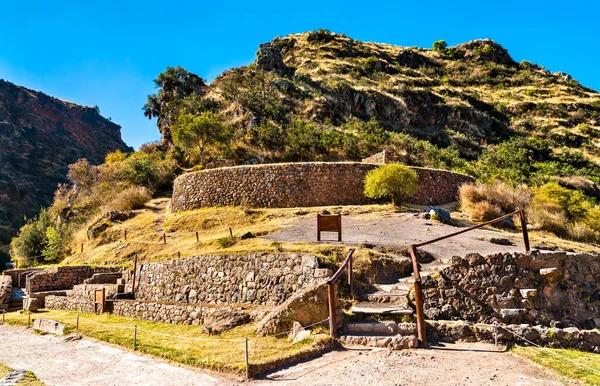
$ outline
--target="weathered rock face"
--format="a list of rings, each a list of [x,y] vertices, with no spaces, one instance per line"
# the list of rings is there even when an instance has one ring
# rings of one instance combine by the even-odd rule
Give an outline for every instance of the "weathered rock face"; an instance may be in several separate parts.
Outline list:
[[[88,239],[92,240],[99,236],[108,228],[116,223],[122,222],[132,218],[137,214],[133,211],[108,211],[101,217],[88,227]]]
[[[304,327],[324,320],[329,318],[327,285],[325,280],[314,284],[297,293],[272,311],[261,320],[257,329],[257,334],[268,335],[278,334],[292,330],[295,322],[299,323]],[[341,313],[341,307],[338,311]],[[341,321],[343,319],[337,318]]]
[[[46,206],[51,202],[58,183],[66,182],[67,166],[80,158],[86,158],[92,163],[101,163],[106,154],[117,149],[125,151],[130,150],[121,139],[120,126],[102,117],[96,108],[78,105],[51,97],[39,92],[30,90],[0,79],[0,166],[0,244],[7,243],[13,234],[14,226],[18,226],[25,215],[29,217],[38,212],[41,206]],[[4,226],[12,226],[3,231]]]
[[[257,52],[256,66],[258,70],[259,69],[266,71],[275,71],[282,74],[287,73],[289,70],[285,64],[284,65],[283,56],[281,50],[274,42],[268,42],[270,43],[261,44]]]
[[[145,263],[140,265],[137,284],[136,298],[141,300],[198,304],[221,304],[248,303],[266,305],[274,305],[282,303],[294,293],[317,280],[331,275],[331,270],[319,267],[316,257],[310,255],[290,254],[257,253],[244,255],[208,255],[155,263]]]
[[[175,179],[171,207],[174,212],[208,206],[231,205],[248,205],[258,207],[294,207],[365,204],[376,202],[364,196],[364,178],[369,171],[378,166],[373,164],[348,162],[330,163],[290,163],[222,168],[184,174]],[[408,202],[418,204],[440,204],[456,201],[459,187],[464,183],[474,182],[470,176],[436,169],[414,168],[419,178],[419,189]]]
[[[600,291],[597,285],[600,280],[600,259],[598,255],[555,253],[543,254],[533,252],[529,254],[500,254],[483,257],[477,254],[471,254],[464,258],[454,257],[451,266],[442,270],[440,274],[426,277],[423,282],[425,315],[433,319],[459,319],[481,322],[489,322],[495,320],[511,323],[527,322],[532,324],[549,325],[554,321],[561,321],[568,325],[586,328],[594,328],[600,326]]]

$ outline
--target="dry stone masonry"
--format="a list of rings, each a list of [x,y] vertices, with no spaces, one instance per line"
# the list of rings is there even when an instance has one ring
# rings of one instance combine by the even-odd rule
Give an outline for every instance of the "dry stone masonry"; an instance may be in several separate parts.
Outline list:
[[[10,276],[6,275],[2,275],[0,278],[0,311],[4,310],[4,311],[8,310],[11,297],[12,289],[12,280]]]
[[[364,196],[364,178],[368,172],[379,166],[374,164],[351,162],[316,162],[312,163],[290,163],[229,167],[200,171],[181,175],[175,181],[171,205],[172,211],[181,211],[210,206],[246,205],[254,207],[301,207],[339,205],[359,205],[377,202]],[[419,177],[419,189],[409,202],[416,204],[428,204],[435,205],[456,201],[460,185],[474,181],[472,177],[448,171],[422,168],[414,168]]]
[[[477,254],[470,254],[463,258],[457,257],[452,258],[451,266],[444,269],[438,274],[425,277],[423,283],[423,289],[425,300],[424,308],[426,316],[433,319],[461,319],[476,322],[490,322],[496,320],[506,323],[525,323],[550,326],[563,325],[590,329],[600,327],[600,291],[597,284],[600,280],[600,259],[599,255],[531,252],[533,253],[498,254],[484,257]]]
[[[274,305],[281,304],[295,292],[321,278],[330,277],[331,270],[319,267],[318,260],[313,255],[263,253],[254,253],[245,255],[208,255],[168,261],[142,264],[139,269],[136,298],[140,300],[197,304],[224,304],[247,303],[266,305]]]
[[[60,266],[39,270],[33,271],[27,276],[26,283],[26,289],[29,294],[36,292],[71,289],[75,285],[83,283],[86,279],[90,278],[97,273],[120,273],[123,269],[119,267],[103,267],[81,266]]]

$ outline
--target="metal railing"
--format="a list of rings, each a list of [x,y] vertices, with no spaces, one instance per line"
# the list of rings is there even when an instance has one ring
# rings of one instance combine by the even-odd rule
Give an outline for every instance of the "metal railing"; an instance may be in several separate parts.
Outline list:
[[[349,253],[340,267],[328,281],[327,283],[328,287],[328,297],[329,321],[330,337],[335,338],[337,333],[336,328],[337,321],[336,320],[336,315],[335,298],[336,300],[335,284],[342,274],[343,270],[347,267],[347,279],[350,290],[350,295],[353,296],[353,263],[352,259],[355,249],[350,249]]]
[[[422,285],[419,265],[417,259],[417,248],[447,239],[482,227],[500,222],[519,214],[520,219],[525,249],[526,252],[530,251],[530,246],[526,218],[524,210],[518,210],[492,220],[455,232],[431,240],[409,245],[409,250],[411,257],[413,269],[415,300],[415,305],[417,317],[417,326],[418,338],[421,346],[427,346],[426,324],[425,323],[423,308],[424,299],[423,298]]]

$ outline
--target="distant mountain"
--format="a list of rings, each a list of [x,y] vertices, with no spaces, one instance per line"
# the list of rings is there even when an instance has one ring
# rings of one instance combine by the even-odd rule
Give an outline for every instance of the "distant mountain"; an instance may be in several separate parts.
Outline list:
[[[34,91],[0,79],[0,245],[9,243],[11,238],[22,224],[24,216],[33,216],[39,212],[40,207],[50,205],[58,183],[66,182],[67,166],[80,158],[87,158],[90,163],[102,163],[106,154],[117,149],[124,151],[131,150],[121,139],[120,126],[102,117],[97,107],[83,106],[57,99],[39,92]]]

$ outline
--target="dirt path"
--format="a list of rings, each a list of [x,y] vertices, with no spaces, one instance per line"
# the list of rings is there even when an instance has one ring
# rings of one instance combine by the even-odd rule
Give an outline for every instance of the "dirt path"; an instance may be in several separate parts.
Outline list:
[[[254,383],[258,385],[361,385],[365,386],[374,385],[542,385],[547,386],[563,385],[556,375],[511,354],[499,351],[494,345],[478,344],[458,344],[430,350],[391,351],[385,350],[347,350],[330,352],[320,358],[273,373]]]
[[[342,222],[343,232],[343,243],[354,244],[360,244],[367,243],[377,245],[405,246],[409,244],[428,240],[464,229],[421,218],[412,213],[389,213],[384,215],[378,214],[376,218],[372,214],[348,216],[343,216]],[[446,259],[456,255],[463,256],[468,253],[491,254],[501,252],[510,252],[523,251],[523,242],[520,233],[512,233],[480,229],[460,235],[442,242],[429,245],[422,248],[438,257]],[[304,218],[291,224],[280,232],[266,237],[271,240],[278,241],[301,242],[316,242],[316,220]],[[514,244],[509,246],[493,244],[488,240],[493,237],[508,238]],[[336,240],[337,235],[324,233],[322,240]]]
[[[31,330],[20,327],[0,326],[0,362],[13,369],[24,369],[34,372],[39,379],[48,385],[75,386],[92,385],[96,386],[109,385],[159,385],[163,386],[174,385],[180,386],[189,385],[223,385],[236,383],[223,377],[171,364],[164,361],[128,351],[118,347],[86,339],[66,343],[63,337],[35,335]]]

